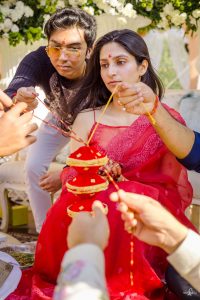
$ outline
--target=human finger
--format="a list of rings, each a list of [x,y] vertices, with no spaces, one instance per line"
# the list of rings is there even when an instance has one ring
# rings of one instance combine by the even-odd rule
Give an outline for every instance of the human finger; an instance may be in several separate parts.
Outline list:
[[[34,143],[35,141],[36,143],[37,138],[33,135],[28,135],[26,138],[26,143],[25,147],[26,147]]]
[[[30,123],[32,124],[27,124],[27,125],[25,129],[26,136],[30,135],[30,134],[38,129],[38,125],[35,123]]]
[[[49,177],[49,173],[46,173],[40,177],[40,181],[41,181]]]
[[[116,202],[118,202],[120,200],[119,196],[117,192],[112,192],[114,193],[111,193],[109,197],[111,201]]]
[[[20,116],[26,109],[27,108],[27,104],[23,102],[19,102],[21,103],[18,103],[13,106],[12,106],[10,110],[6,112],[7,116],[12,118],[15,117],[15,118]]]
[[[120,97],[118,101],[119,105],[127,107],[136,105],[144,101],[144,96],[141,94],[135,94],[134,96],[124,97]]]
[[[23,112],[25,113],[21,114],[17,121],[19,125],[20,124],[22,126],[27,124],[32,120],[33,116],[32,112]]]
[[[40,179],[39,183],[40,187],[45,188],[47,186],[48,182],[47,178],[44,178]]]
[[[122,202],[120,202],[117,207],[117,208],[121,213],[129,211],[128,210],[128,205],[127,207],[126,203]]]
[[[9,107],[13,105],[13,103],[9,96],[5,94],[1,89],[0,92],[0,110],[3,110],[5,106],[6,107]]]
[[[158,202],[151,198],[147,196],[133,193],[128,193],[122,190],[119,190],[118,193],[120,200],[126,204],[130,209],[132,209],[138,213],[141,213],[144,209],[145,205],[152,203],[157,204]]]
[[[92,209],[94,213],[95,217],[97,217],[97,218],[102,216],[102,213],[105,214],[105,210],[103,205],[101,201],[97,200],[96,200],[93,202]]]
[[[28,101],[32,101],[37,95],[37,94],[34,88],[32,87],[22,87],[18,89],[16,96],[16,100],[19,100],[24,98],[28,100]]]

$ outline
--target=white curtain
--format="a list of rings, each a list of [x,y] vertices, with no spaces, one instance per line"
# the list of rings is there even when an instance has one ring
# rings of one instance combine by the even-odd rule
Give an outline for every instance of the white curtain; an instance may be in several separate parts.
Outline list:
[[[144,39],[147,45],[152,63],[154,68],[158,71],[162,56],[163,51],[164,39],[165,37],[163,32],[155,31],[157,30],[153,30],[144,36]]]
[[[189,69],[189,59],[188,54],[185,48],[185,44],[184,31],[180,29],[171,28],[167,33],[168,44],[169,46],[171,56],[173,64],[175,70],[180,83],[183,89],[189,89],[190,80]]]

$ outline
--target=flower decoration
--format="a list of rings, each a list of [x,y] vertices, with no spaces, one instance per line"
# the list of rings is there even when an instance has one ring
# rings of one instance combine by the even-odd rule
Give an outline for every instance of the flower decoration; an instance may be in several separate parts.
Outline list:
[[[27,43],[44,38],[43,31],[44,24],[57,9],[65,7],[78,7],[86,11],[92,15],[99,15],[105,13],[111,15],[119,15],[131,18],[135,18],[139,15],[147,17],[151,20],[151,24],[144,28],[142,28],[142,31],[148,31],[149,29],[156,28],[163,30],[173,27],[180,27],[185,25],[186,31],[196,31],[200,17],[200,1],[184,0],[173,0],[169,1],[161,0],[132,0],[128,1],[122,0],[28,0],[24,1],[10,0],[0,0],[0,37],[8,38],[11,45],[15,46],[21,41]]]

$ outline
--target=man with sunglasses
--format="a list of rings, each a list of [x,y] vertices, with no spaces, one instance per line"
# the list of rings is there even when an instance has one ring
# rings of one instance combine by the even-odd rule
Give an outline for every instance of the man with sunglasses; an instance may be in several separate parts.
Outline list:
[[[46,121],[59,127],[66,131],[66,127],[72,125],[77,113],[85,107],[79,107],[76,112],[72,111],[70,102],[80,85],[81,80],[84,75],[88,58],[96,36],[96,23],[94,18],[82,10],[75,8],[65,8],[56,12],[46,23],[44,30],[48,40],[48,47],[41,47],[29,54],[23,59],[18,68],[14,77],[6,91],[7,94],[17,102],[26,102],[28,106],[28,110],[33,110],[38,104],[37,94],[35,90],[35,86],[40,86],[45,93],[46,97],[45,101],[52,113],[48,114]],[[68,137],[64,136],[59,132],[46,124],[42,124],[37,134],[37,142],[29,149],[26,162],[26,170],[27,190],[35,222],[37,232],[39,232],[51,203],[50,198],[50,192],[54,192],[61,187],[61,183],[58,174],[54,175],[46,172],[52,160],[61,149],[69,141]],[[52,188],[52,180],[55,184]]]

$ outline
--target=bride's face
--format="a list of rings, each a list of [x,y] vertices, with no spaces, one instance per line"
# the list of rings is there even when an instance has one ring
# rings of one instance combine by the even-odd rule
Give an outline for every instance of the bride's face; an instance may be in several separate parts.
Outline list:
[[[112,92],[117,84],[122,82],[133,83],[133,84],[140,81],[140,77],[144,74],[144,70],[143,63],[139,66],[137,63],[134,56],[127,51],[119,44],[115,42],[110,42],[102,47],[100,54],[100,63],[101,75],[102,79],[106,86],[109,91]]]

